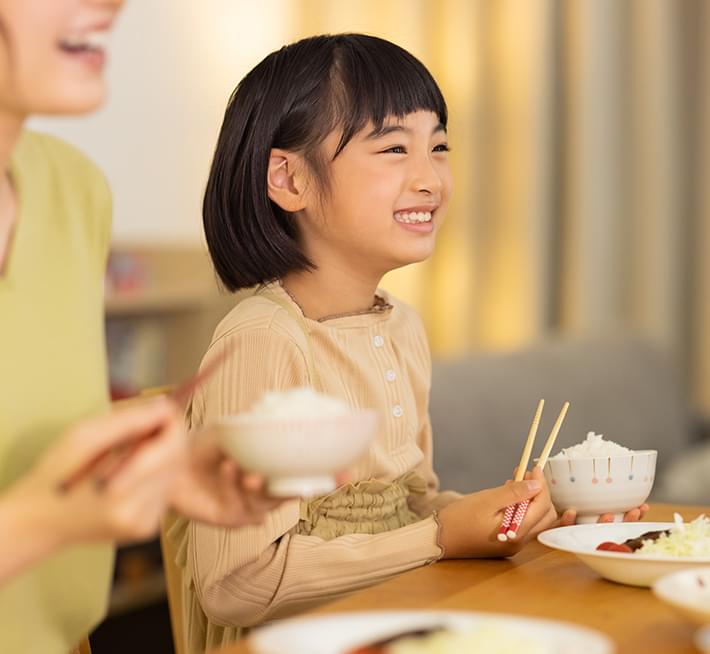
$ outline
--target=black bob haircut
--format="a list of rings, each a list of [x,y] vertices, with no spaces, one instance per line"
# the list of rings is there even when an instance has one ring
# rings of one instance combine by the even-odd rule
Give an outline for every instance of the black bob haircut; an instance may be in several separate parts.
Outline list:
[[[377,131],[389,116],[400,118],[418,110],[433,111],[445,129],[448,116],[444,98],[436,82],[421,62],[401,47],[383,39],[361,34],[336,34],[306,38],[270,54],[241,81],[229,99],[218,140],[204,197],[203,216],[206,239],[217,274],[226,288],[234,291],[278,279],[290,272],[314,268],[299,246],[297,225],[292,216],[269,199],[267,185],[267,174],[271,148],[278,148],[302,153],[319,182],[325,186],[328,165],[319,158],[319,145],[336,128],[342,132],[335,158],[357,133],[371,122]]]

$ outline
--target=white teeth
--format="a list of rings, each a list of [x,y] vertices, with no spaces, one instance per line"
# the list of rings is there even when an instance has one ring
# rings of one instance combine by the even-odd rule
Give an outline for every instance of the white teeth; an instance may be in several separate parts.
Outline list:
[[[109,33],[106,31],[98,31],[96,32],[92,32],[86,35],[87,44],[89,48],[96,49],[105,49],[108,44],[109,37]]]
[[[103,30],[78,34],[74,34],[64,37],[60,40],[60,44],[64,47],[73,50],[89,49],[94,50],[104,50],[108,43],[108,39],[109,35],[107,31]]]
[[[393,215],[397,222],[408,224],[419,224],[431,221],[432,217],[431,212],[397,212]]]

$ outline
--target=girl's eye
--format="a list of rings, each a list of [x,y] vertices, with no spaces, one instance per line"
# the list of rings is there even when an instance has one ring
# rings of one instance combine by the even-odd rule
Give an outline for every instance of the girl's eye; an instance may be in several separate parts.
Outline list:
[[[443,144],[436,145],[433,149],[434,152],[449,152],[450,150],[450,146],[446,143],[441,143]]]
[[[386,149],[381,152],[385,153],[406,154],[406,149],[402,146],[393,146],[391,147]]]

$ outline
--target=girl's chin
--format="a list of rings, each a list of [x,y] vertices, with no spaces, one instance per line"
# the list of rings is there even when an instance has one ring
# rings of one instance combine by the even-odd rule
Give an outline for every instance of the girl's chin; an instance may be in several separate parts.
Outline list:
[[[432,247],[423,247],[415,249],[410,249],[406,252],[399,252],[394,261],[397,262],[391,267],[394,269],[408,265],[422,262],[430,258],[434,251],[433,245]]]

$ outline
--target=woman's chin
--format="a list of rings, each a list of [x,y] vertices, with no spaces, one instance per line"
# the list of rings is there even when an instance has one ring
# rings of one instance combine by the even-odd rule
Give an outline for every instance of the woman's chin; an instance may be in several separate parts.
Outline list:
[[[50,115],[68,115],[90,113],[101,107],[106,98],[106,86],[103,80],[97,80],[91,83],[77,84],[75,89],[65,89],[60,93],[45,92],[42,97],[36,98],[31,104],[28,113]]]

